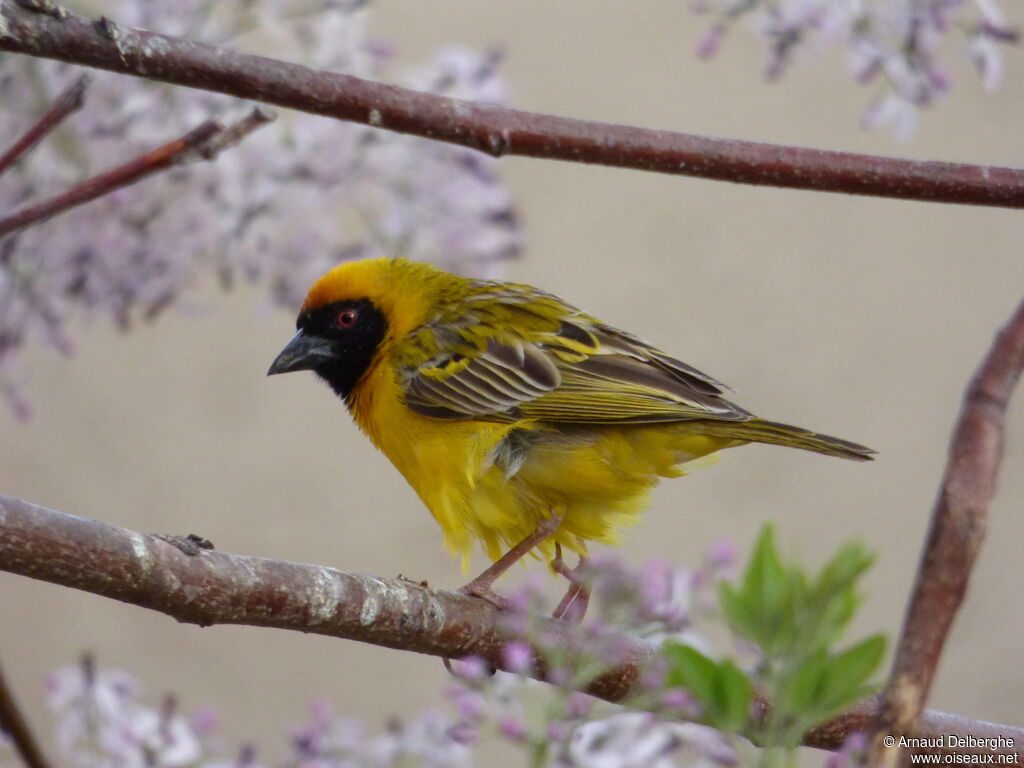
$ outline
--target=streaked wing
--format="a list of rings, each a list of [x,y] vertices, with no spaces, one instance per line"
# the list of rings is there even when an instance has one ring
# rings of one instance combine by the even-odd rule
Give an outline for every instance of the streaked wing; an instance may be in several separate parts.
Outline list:
[[[610,326],[596,324],[587,331],[594,337],[590,354],[581,359],[559,359],[562,382],[560,388],[519,407],[524,415],[546,421],[585,423],[650,423],[698,419],[747,420],[751,414],[722,397],[723,385],[694,368],[666,355],[640,339]],[[555,348],[556,359],[568,357]]]
[[[408,407],[422,414],[438,418],[510,421],[525,418],[562,423],[650,423],[698,419],[747,420],[750,414],[722,397],[723,384],[660,351],[633,335],[599,323],[547,294],[524,294],[515,286],[508,287],[516,301],[499,301],[492,290],[482,302],[468,302],[456,320],[450,316],[425,329],[437,350],[425,364],[407,367],[402,378]]]
[[[558,368],[540,348],[524,341],[499,340],[487,339],[485,349],[470,357],[458,353],[430,361],[430,365],[419,368],[406,382],[406,404],[415,411],[432,417],[453,419],[478,418],[505,421],[519,418],[518,408],[523,403],[533,401],[557,389],[561,380]]]

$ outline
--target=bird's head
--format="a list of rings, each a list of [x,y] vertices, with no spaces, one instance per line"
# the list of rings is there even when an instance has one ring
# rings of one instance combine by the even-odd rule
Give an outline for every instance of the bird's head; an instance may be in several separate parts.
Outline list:
[[[400,338],[427,319],[436,301],[435,287],[441,277],[454,277],[422,262],[381,258],[341,264],[324,275],[313,284],[297,318],[297,331],[271,365],[267,375],[310,369],[327,382],[338,395],[347,398],[374,361],[376,356],[391,339]]]

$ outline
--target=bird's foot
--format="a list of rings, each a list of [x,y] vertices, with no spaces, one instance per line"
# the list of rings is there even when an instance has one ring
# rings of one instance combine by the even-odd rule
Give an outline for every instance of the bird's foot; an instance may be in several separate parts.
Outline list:
[[[502,610],[507,609],[510,605],[509,601],[496,594],[491,588],[492,584],[514,564],[557,530],[562,520],[562,514],[552,514],[552,516],[542,521],[534,531],[513,547],[478,576],[457,591],[464,595],[482,598]]]
[[[552,614],[553,618],[564,620],[571,623],[581,623],[586,613],[589,603],[590,593],[588,589],[578,584],[572,584]]]
[[[570,583],[569,588],[552,614],[553,617],[575,623],[580,623],[584,617],[589,604],[590,592],[587,586],[583,584],[579,576],[578,571],[585,562],[585,557],[581,555],[576,568],[571,568],[564,563],[560,544],[555,543],[555,556],[550,563],[552,570],[564,576]]]
[[[511,605],[511,601],[495,592],[490,585],[494,579],[483,580],[479,577],[456,590],[456,593],[469,597],[473,597],[481,599],[493,605],[499,610],[507,610]]]

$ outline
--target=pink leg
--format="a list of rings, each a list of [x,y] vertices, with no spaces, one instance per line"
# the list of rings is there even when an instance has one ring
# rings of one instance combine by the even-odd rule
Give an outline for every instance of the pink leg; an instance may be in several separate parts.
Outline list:
[[[534,531],[513,547],[483,572],[457,591],[462,594],[481,598],[486,600],[500,609],[507,607],[507,601],[491,589],[492,584],[513,565],[539,544],[551,536],[558,529],[563,517],[559,514],[542,521]]]
[[[589,591],[580,581],[576,572],[586,561],[585,556],[581,555],[576,568],[569,568],[564,562],[560,545],[556,543],[556,554],[550,565],[553,570],[566,578],[570,583],[570,587],[552,614],[554,618],[563,619],[576,623],[581,622],[587,610],[590,595]]]

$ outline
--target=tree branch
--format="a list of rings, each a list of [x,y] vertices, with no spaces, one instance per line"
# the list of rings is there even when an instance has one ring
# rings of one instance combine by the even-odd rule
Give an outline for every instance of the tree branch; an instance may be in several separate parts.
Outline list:
[[[67,117],[82,106],[85,90],[88,84],[88,76],[82,74],[72,82],[57,98],[49,109],[5,152],[0,157],[0,176],[22,156],[27,153]]]
[[[953,435],[947,466],[936,504],[889,680],[876,721],[870,765],[896,765],[900,747],[887,748],[881,739],[911,732],[924,705],[951,625],[965,596],[970,574],[987,528],[988,506],[993,496],[1003,451],[1005,412],[1013,390],[1024,369],[1024,302],[1020,304],[1006,326],[999,332],[966,391],[959,419]]]
[[[182,622],[202,625],[237,624],[299,630],[448,658],[479,654],[497,668],[504,668],[502,649],[509,638],[503,634],[498,610],[488,602],[401,579],[384,579],[338,571],[332,568],[206,551],[191,557],[159,536],[147,535],[47,509],[0,494],[0,569],[100,595],[165,613]],[[616,703],[636,690],[644,668],[659,656],[656,648],[640,640],[609,631],[602,639],[617,649],[627,648],[626,661],[591,680],[585,692]],[[927,711],[913,734],[927,738],[944,737],[948,734],[1013,737],[1016,751],[1024,747],[1024,729],[979,722],[955,715]],[[806,745],[837,750],[848,734],[866,729],[876,716],[876,705],[869,700],[806,734]],[[550,637],[568,639],[569,624],[552,618],[543,632]]]
[[[27,768],[50,768],[50,767],[8,685],[2,669],[0,669],[0,730],[8,734]]]
[[[66,191],[40,203],[30,205],[8,216],[0,218],[0,238],[45,220],[53,216],[107,194],[119,188],[131,185],[151,175],[197,158],[211,160],[220,152],[241,140],[244,136],[273,119],[272,114],[257,108],[236,123],[226,126],[215,120],[208,120],[180,137],[115,168],[88,179]]]
[[[907,160],[713,138],[539,114],[447,98],[172,37],[120,26],[106,19],[93,21],[67,12],[47,2],[45,11],[29,0],[0,0],[0,50],[59,60],[165,82],[222,93],[469,147],[495,156],[516,155],[595,164],[753,184],[928,201],[1019,208],[1024,206],[1024,171],[1017,169]]]

